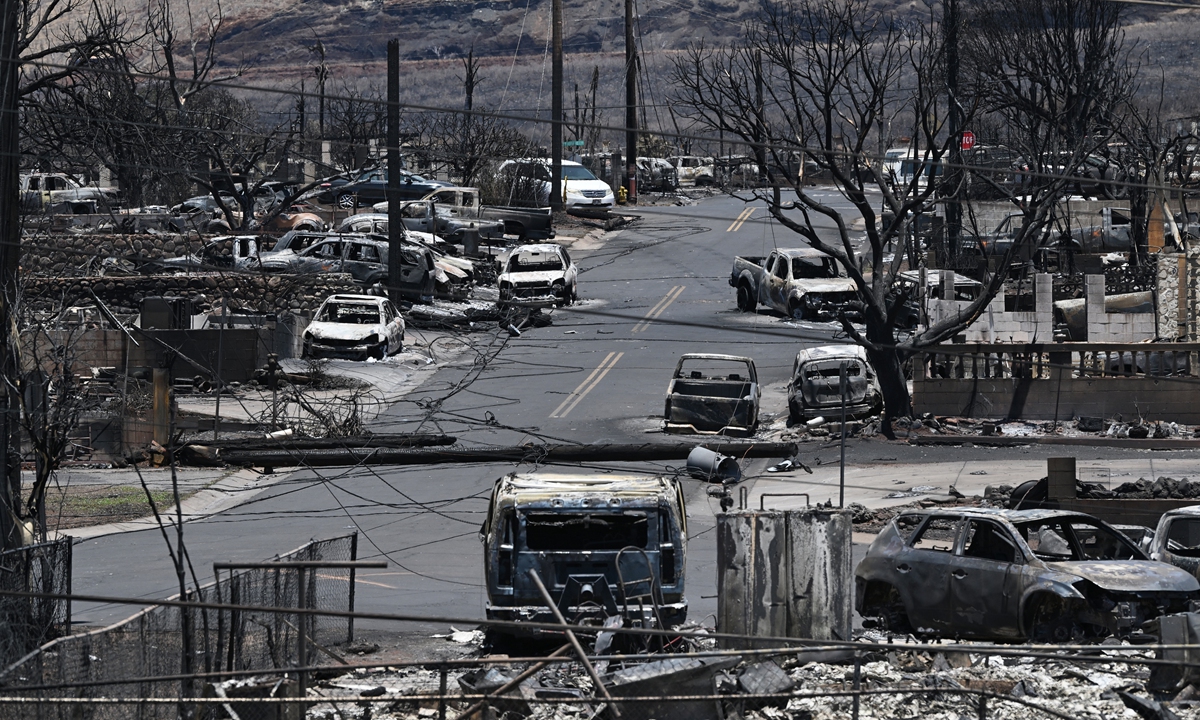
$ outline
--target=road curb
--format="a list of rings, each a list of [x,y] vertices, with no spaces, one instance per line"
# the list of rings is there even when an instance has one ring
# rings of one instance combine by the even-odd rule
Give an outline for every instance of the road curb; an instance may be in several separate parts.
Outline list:
[[[242,469],[227,475],[187,498],[180,504],[184,523],[208,517],[239,505],[247,499],[247,493],[256,493],[269,487],[290,473],[275,473],[266,475],[246,469]],[[108,535],[156,529],[160,526],[152,514],[135,520],[65,530],[56,533],[56,537],[69,536],[79,541]],[[173,506],[159,511],[166,523],[172,523],[178,514]]]

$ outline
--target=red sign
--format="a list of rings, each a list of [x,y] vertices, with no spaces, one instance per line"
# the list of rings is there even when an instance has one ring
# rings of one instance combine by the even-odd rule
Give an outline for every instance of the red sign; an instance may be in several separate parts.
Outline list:
[[[969,150],[974,147],[976,141],[976,137],[972,131],[963,131],[961,138],[961,150]]]

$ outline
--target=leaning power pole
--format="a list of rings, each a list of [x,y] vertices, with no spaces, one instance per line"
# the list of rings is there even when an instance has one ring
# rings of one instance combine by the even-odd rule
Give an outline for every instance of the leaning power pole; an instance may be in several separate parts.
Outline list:
[[[636,205],[637,195],[637,147],[638,133],[637,110],[637,58],[634,37],[634,25],[633,0],[625,0],[625,40],[626,62],[626,149],[628,202]]]
[[[552,91],[551,190],[550,205],[553,212],[563,211],[562,161],[563,157],[563,52],[562,44],[563,36],[563,13],[562,0],[552,0]]]
[[[18,97],[19,70],[18,31],[22,3],[18,0],[3,0],[3,15],[0,19],[0,381],[0,439],[5,445],[0,463],[0,549],[12,549],[21,545],[21,482],[19,404],[15,389],[20,371],[16,338],[14,310],[19,297],[18,276],[20,244],[19,168],[20,164]]]
[[[948,253],[955,258],[953,268],[957,270],[958,259],[961,253],[962,216],[961,191],[963,176],[962,136],[964,128],[958,94],[959,55],[958,50],[958,32],[959,22],[957,0],[944,0],[944,26],[946,49],[946,79],[949,110],[950,168],[942,173],[942,181],[948,183],[953,192],[946,206],[946,218],[945,229]]]

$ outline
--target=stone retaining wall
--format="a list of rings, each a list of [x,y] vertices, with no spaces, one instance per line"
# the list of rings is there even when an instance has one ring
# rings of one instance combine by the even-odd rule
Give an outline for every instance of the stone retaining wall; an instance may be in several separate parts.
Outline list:
[[[40,233],[22,237],[21,265],[24,272],[36,275],[58,276],[87,273],[88,268],[98,269],[106,258],[119,259],[139,257],[149,259],[180,257],[199,250],[210,238],[201,238],[194,235],[164,234],[138,234],[130,235],[85,233],[51,234]]]
[[[360,289],[348,274],[300,275],[265,275],[230,273],[206,273],[200,274],[171,276],[85,277],[26,277],[24,285],[25,298],[37,309],[56,309],[62,306],[94,304],[90,290],[116,312],[139,313],[142,298],[156,296],[178,296],[190,298],[197,313],[212,311],[214,303],[219,307],[222,296],[228,297],[231,310],[235,312],[311,315],[325,298],[334,293],[360,293]]]

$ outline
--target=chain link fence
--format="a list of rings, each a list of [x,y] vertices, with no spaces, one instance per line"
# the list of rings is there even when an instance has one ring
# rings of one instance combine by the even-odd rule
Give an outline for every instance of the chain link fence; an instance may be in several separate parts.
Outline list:
[[[5,708],[0,713],[5,718],[88,720],[199,717],[190,699],[202,694],[207,686],[195,680],[198,675],[234,671],[269,672],[333,660],[315,652],[315,647],[340,644],[352,638],[353,626],[346,617],[321,617],[307,613],[270,612],[252,609],[264,607],[353,612],[353,569],[326,566],[356,560],[357,534],[309,543],[275,559],[279,567],[264,563],[242,569],[231,567],[214,582],[175,599],[248,608],[190,608],[156,605],[112,626],[51,641],[0,672],[0,694],[29,695],[34,701]],[[104,704],[72,705],[64,700],[108,699]],[[321,569],[302,567],[306,563],[321,563]]]
[[[8,665],[46,642],[69,632],[71,615],[70,602],[62,597],[71,592],[71,558],[72,538],[64,537],[54,541],[20,548],[0,553],[0,590],[12,593],[38,593],[61,596],[52,598],[24,597],[17,595],[0,595],[0,667]]]

